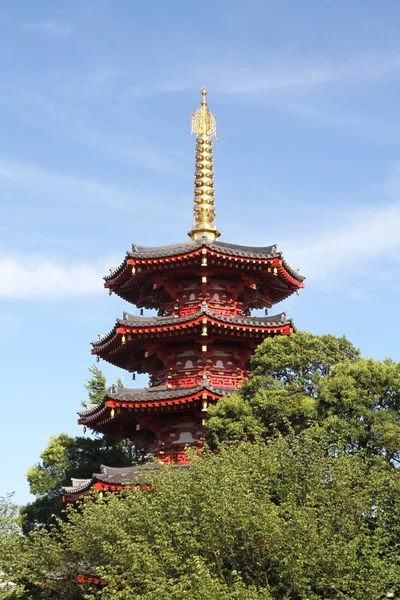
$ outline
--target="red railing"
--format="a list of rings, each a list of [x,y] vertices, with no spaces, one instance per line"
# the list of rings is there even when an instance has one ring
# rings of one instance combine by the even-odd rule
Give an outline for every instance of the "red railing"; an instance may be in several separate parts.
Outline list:
[[[210,311],[216,315],[221,316],[244,316],[244,305],[240,302],[232,302],[232,303],[209,299],[207,302],[207,306]],[[193,315],[201,311],[203,307],[202,301],[195,300],[190,302],[181,303],[177,302],[174,306],[169,305],[163,309],[163,314],[168,315],[176,314],[176,315],[184,317]]]
[[[239,387],[248,376],[248,370],[239,370],[232,372],[224,373],[216,372],[212,369],[204,370],[203,366],[198,368],[191,368],[186,370],[181,374],[176,374],[173,376],[167,375],[167,372],[157,373],[151,380],[152,387],[157,387],[157,385],[166,385],[171,388],[189,388],[202,385],[206,376],[209,385],[214,386],[233,388]]]
[[[185,464],[189,462],[186,452],[179,450],[166,449],[155,453],[154,456],[161,462],[165,464]]]
[[[225,375],[218,373],[214,373],[210,371],[197,370],[184,376],[179,376],[171,377],[168,381],[169,385],[173,388],[196,387],[194,386],[202,385],[205,377],[208,379],[208,385],[235,388],[241,385],[246,377],[246,373],[242,370],[236,374],[229,374]]]

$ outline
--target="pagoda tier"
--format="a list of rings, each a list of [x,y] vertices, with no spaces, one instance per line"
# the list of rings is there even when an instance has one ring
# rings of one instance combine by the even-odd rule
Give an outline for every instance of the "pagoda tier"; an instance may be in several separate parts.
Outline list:
[[[204,238],[180,244],[157,247],[132,246],[132,251],[127,253],[122,264],[105,277],[105,288],[141,308],[157,308],[160,315],[190,314],[189,310],[196,312],[200,303],[206,300],[215,312],[220,311],[224,314],[248,314],[249,309],[268,308],[304,287],[304,277],[298,274],[297,270],[288,266],[281,253],[277,251],[276,246],[260,247],[251,247],[221,242]]]
[[[99,405],[88,405],[86,410],[78,411],[79,418],[78,423],[101,433],[111,435],[118,439],[131,439],[146,452],[151,452],[161,460],[182,463],[186,462],[185,446],[190,445],[201,446],[205,419],[209,405],[217,402],[220,398],[231,394],[234,389],[211,386],[208,378],[203,378],[201,384],[193,387],[170,388],[163,386],[141,389],[132,389],[113,387]]]
[[[88,494],[91,490],[95,489],[100,492],[107,491],[115,491],[120,490],[130,485],[135,486],[143,486],[148,487],[149,475],[154,472],[160,470],[161,466],[160,462],[150,462],[130,467],[110,467],[102,464],[98,473],[93,473],[91,478],[85,479],[72,478],[72,486],[67,486],[63,488],[64,493],[63,497],[63,501],[69,501],[74,500],[78,497]],[[179,467],[182,468],[187,468],[187,463]]]
[[[249,358],[259,343],[267,337],[278,335],[290,335],[294,328],[292,321],[286,319],[285,312],[275,316],[258,317],[224,316],[213,313],[204,302],[201,310],[189,316],[161,317],[149,317],[135,316],[124,312],[124,318],[118,320],[110,333],[93,342],[92,353],[110,363],[130,371],[150,373],[152,386],[165,385],[171,388],[200,385],[203,377],[208,377],[211,385],[237,388],[247,376]]]

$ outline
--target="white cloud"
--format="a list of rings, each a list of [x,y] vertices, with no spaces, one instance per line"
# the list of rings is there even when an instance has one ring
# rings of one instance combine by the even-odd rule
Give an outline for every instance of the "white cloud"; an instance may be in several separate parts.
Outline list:
[[[342,215],[343,226],[333,228],[327,228],[316,236],[314,233],[305,238],[294,241],[288,240],[282,244],[286,254],[296,258],[296,265],[301,265],[301,272],[305,273],[309,282],[325,282],[330,279],[343,280],[353,275],[366,275],[373,262],[379,261],[386,266],[398,260],[400,256],[400,166],[396,166],[386,186],[381,190],[382,196],[378,198],[375,206],[367,206],[355,212],[345,208]]]
[[[126,217],[134,215],[136,225],[139,220],[147,224],[156,211],[162,214],[161,210],[166,203],[159,196],[114,185],[110,185],[29,165],[0,160],[0,175],[1,203],[4,208],[7,203],[7,188],[19,190],[28,198],[34,196],[65,204],[75,203],[80,206],[89,205],[97,206],[102,205],[109,207],[111,211],[120,210]],[[103,286],[102,278],[108,271],[109,266],[119,264],[121,256],[113,260],[68,262],[61,260],[57,261],[45,256],[6,253],[0,250],[0,297],[20,298],[80,296],[102,292]]]
[[[81,296],[103,292],[102,278],[107,271],[105,263],[78,262],[65,264],[32,255],[21,255],[5,256],[0,254],[0,297],[9,298],[62,297]]]
[[[65,23],[54,21],[42,21],[40,22],[31,23],[26,25],[27,28],[47,33],[53,37],[59,39],[63,39],[69,37],[73,33],[75,28],[73,24],[69,23]]]
[[[388,270],[400,257],[400,164],[393,169],[386,184],[381,189],[375,205],[368,205],[355,210],[344,208],[341,217],[342,226],[330,227],[328,220],[325,227],[319,226],[319,234],[315,236],[315,229],[311,226],[310,233],[302,238],[282,240],[279,244],[290,263],[300,267],[300,271],[307,276],[307,284],[337,285],[351,277],[353,289],[358,289],[357,279],[362,278],[378,265],[379,269],[377,276],[383,277],[382,264]],[[118,264],[115,260],[94,261],[58,262],[42,256],[0,254],[0,297],[57,297],[80,296],[102,292],[102,278],[111,264]],[[48,180],[42,181],[42,173],[28,171],[29,175],[38,176],[25,178],[27,186],[42,184],[48,192],[63,188],[58,177],[48,187]],[[93,193],[91,185],[87,188],[85,182],[81,190],[77,181],[66,178],[67,195],[74,189],[78,190],[78,200],[85,196],[88,188]],[[16,177],[16,172],[0,162],[0,183],[4,177]],[[106,201],[111,201],[110,190],[104,191]]]

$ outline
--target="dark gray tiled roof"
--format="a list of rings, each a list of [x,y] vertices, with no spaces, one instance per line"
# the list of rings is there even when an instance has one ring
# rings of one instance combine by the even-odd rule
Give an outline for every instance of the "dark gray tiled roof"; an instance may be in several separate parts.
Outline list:
[[[132,389],[116,387],[113,387],[111,391],[108,395],[109,398],[118,401],[153,401],[184,397],[193,393],[196,393],[202,390],[204,386],[198,386],[190,388],[169,388],[163,385],[148,388],[138,389]]]
[[[208,315],[213,317],[221,321],[226,323],[246,325],[251,326],[265,326],[276,327],[286,325],[291,323],[291,320],[286,319],[286,313],[280,313],[276,315],[270,315],[262,317],[251,316],[247,317],[237,316],[232,317],[226,316],[217,316],[208,311],[206,311]]]
[[[205,245],[212,250],[234,256],[253,258],[271,258],[280,257],[281,253],[277,252],[277,246],[273,245],[262,247],[246,246],[224,242],[216,241]]]
[[[160,464],[155,462],[149,462],[142,465],[136,465],[129,467],[109,467],[101,464],[100,473],[94,473],[93,478],[104,482],[113,484],[136,483],[143,474],[147,472],[158,471],[160,467]]]
[[[141,327],[159,327],[161,326],[188,322],[201,315],[202,313],[197,313],[193,315],[182,317],[176,317],[170,316],[158,317],[156,316],[152,317],[133,315],[127,312],[123,312],[123,319],[118,319],[117,322],[121,325],[127,325]]]
[[[81,418],[88,417],[103,409],[107,400],[112,400],[124,402],[148,402],[182,398],[194,394],[205,391],[222,396],[231,394],[234,390],[231,388],[223,388],[206,385],[200,385],[195,387],[185,388],[168,388],[165,386],[157,386],[150,388],[132,389],[113,386],[110,393],[106,395],[101,403],[96,405],[94,404],[87,405],[87,410],[76,411]]]
[[[144,485],[149,482],[149,474],[158,471],[165,466],[157,462],[147,462],[142,464],[138,464],[130,467],[111,467],[101,464],[99,473],[93,473],[92,478],[88,479],[72,479],[73,485],[64,487],[63,491],[65,495],[78,495],[87,491],[98,481],[112,485],[119,485],[140,484]],[[183,470],[190,467],[187,463],[182,465],[173,465]]]
[[[82,484],[80,486],[76,485],[70,486],[66,486],[62,488],[63,494],[65,495],[80,494],[89,490],[94,483],[94,479],[90,479],[86,480],[82,480]]]
[[[191,321],[205,315],[220,321],[233,324],[252,325],[277,326],[287,324],[291,321],[286,320],[286,313],[283,312],[276,315],[270,315],[262,317],[226,316],[216,315],[205,306],[202,310],[190,316],[179,317],[146,317],[133,315],[124,311],[122,320],[118,319],[117,322],[122,325],[142,327],[159,327],[164,325],[179,324]]]
[[[83,479],[81,478],[73,478],[71,479],[72,485],[67,488],[62,488],[66,490],[71,490],[84,489],[88,486],[90,486],[92,482],[92,478]]]
[[[150,258],[166,257],[179,256],[179,255],[197,250],[203,246],[202,240],[197,240],[193,241],[189,241],[175,244],[151,247],[152,246],[144,246],[132,245],[132,250],[127,252],[127,256],[134,258]]]
[[[281,252],[277,252],[276,245],[261,247],[246,246],[215,240],[203,239],[201,240],[195,240],[171,245],[151,247],[149,246],[132,246],[132,251],[127,252],[126,257],[122,264],[109,275],[103,277],[107,282],[123,271],[127,258],[148,259],[178,256],[205,247],[216,252],[244,258],[281,258],[286,269],[297,281],[304,281],[304,276],[299,275],[296,269],[291,268],[285,261]]]
[[[118,319],[113,329],[107,334],[103,336],[98,340],[91,342],[93,347],[101,346],[112,338],[118,326],[139,327],[137,328],[158,327],[187,323],[205,315],[218,321],[225,323],[252,326],[260,326],[279,327],[293,323],[286,318],[286,313],[280,313],[276,315],[270,315],[263,317],[248,317],[236,316],[230,317],[217,315],[210,311],[205,304],[203,309],[197,313],[189,316],[177,317],[150,317],[133,315],[126,312],[123,313],[123,319]]]
[[[272,245],[264,247],[260,247],[246,246],[224,242],[216,241],[218,240],[195,240],[171,245],[154,247],[138,246],[133,246],[131,251],[126,254],[132,258],[152,258],[177,256],[186,253],[194,251],[202,247],[206,247],[214,251],[234,256],[238,256],[254,258],[270,258],[279,257],[280,255],[276,250],[276,245]]]

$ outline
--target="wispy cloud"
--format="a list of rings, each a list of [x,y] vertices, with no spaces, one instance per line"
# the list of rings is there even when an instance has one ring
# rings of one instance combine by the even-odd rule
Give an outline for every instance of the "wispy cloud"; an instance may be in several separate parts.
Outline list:
[[[42,21],[26,24],[25,26],[30,29],[44,32],[53,37],[59,39],[64,39],[70,36],[74,32],[75,28],[73,24],[55,21]]]
[[[16,315],[12,313],[10,313],[0,312],[0,323],[8,325],[14,325],[16,324],[18,319]]]
[[[124,76],[124,72],[120,69],[115,68],[102,65],[98,65],[93,71],[89,73],[88,78],[89,84],[95,87],[100,87],[107,84],[112,81],[116,78]]]
[[[105,206],[126,212],[134,212],[139,219],[142,213],[159,207],[162,201],[160,197],[139,189],[130,189],[115,185],[107,184],[96,181],[45,169],[36,166],[0,160],[0,186],[9,187],[27,192],[46,199],[51,199],[70,204],[75,203],[86,205]]]
[[[339,114],[325,108],[321,109],[310,103],[301,103],[286,101],[280,104],[280,108],[284,111],[292,114],[302,120],[309,121],[313,121],[325,125],[329,125],[333,127],[348,128],[352,129],[357,128],[365,132],[366,127],[369,131],[372,127],[376,133],[377,129],[376,124],[371,123],[371,118],[367,118],[359,114]],[[398,131],[393,131],[393,123],[389,131],[394,135],[398,135]],[[385,128],[384,123],[381,127]]]
[[[377,92],[377,83],[396,83],[400,73],[400,52],[365,53],[338,60],[307,59],[300,57],[272,57],[263,62],[228,59],[220,60],[205,58],[201,65],[195,62],[179,64],[172,74],[167,68],[149,84],[139,80],[133,85],[126,84],[127,93],[138,99],[154,94],[193,92],[198,91],[205,82],[212,95],[230,95],[230,102],[245,104],[256,102],[265,104],[298,119],[316,123],[321,125],[349,130],[364,137],[392,138],[398,135],[399,125],[388,119],[387,111],[379,114],[374,103]],[[349,102],[348,93],[363,94],[361,113],[359,102]],[[332,100],[332,90],[344,99],[342,104]],[[365,93],[370,87],[375,93],[370,97]]]
[[[114,157],[120,161],[158,173],[164,173],[182,176],[185,174],[179,164],[181,158],[173,147],[169,146],[163,148],[156,144],[140,138],[137,134],[132,136],[117,134],[113,132],[90,128],[83,127],[79,130],[66,132],[71,138],[92,148],[101,153]]]
[[[146,136],[141,119],[142,109],[134,110],[134,100],[145,101],[149,95],[182,93],[188,91],[198,92],[205,83],[213,94],[230,95],[230,103],[263,102],[298,119],[310,121],[330,127],[348,128],[361,135],[392,137],[398,134],[399,126],[389,121],[385,113],[380,116],[372,109],[369,115],[368,100],[363,101],[364,113],[360,114],[359,106],[345,101],[342,107],[332,102],[329,91],[334,87],[338,90],[361,89],[373,83],[398,77],[400,70],[400,52],[359,54],[340,60],[312,60],[300,57],[272,57],[265,61],[225,59],[205,56],[203,63],[183,58],[172,65],[164,64],[161,56],[159,67],[151,70],[151,83],[146,68],[138,73],[134,66],[122,68],[112,61],[94,65],[86,71],[68,74],[55,70],[43,77],[24,84],[27,89],[8,91],[9,102],[20,104],[21,117],[51,128],[59,134],[95,148],[96,152],[107,153],[127,162],[155,171],[179,174],[178,160],[171,149],[162,151],[156,143],[133,136],[118,134],[119,127],[107,127],[107,123],[118,123],[125,120],[131,125],[136,118],[135,131],[143,131]],[[68,32],[68,27],[52,22],[42,22],[32,26],[57,31],[57,25]],[[103,119],[96,124],[100,102]]]
[[[42,92],[25,89],[18,91],[14,89],[10,94],[10,102],[18,96],[20,104],[21,117],[31,123],[38,124],[62,137],[89,148],[99,154],[112,157],[129,164],[156,172],[182,175],[182,171],[179,165],[181,158],[172,145],[162,147],[152,139],[148,139],[146,135],[140,136],[136,131],[130,134],[117,132],[111,127],[107,128],[101,120],[95,125],[86,118],[86,109],[77,110],[73,103],[61,102],[50,98],[47,90]],[[95,70],[85,78],[90,82],[86,85],[96,88],[101,88],[107,84],[108,79],[119,78],[118,71],[109,71]],[[96,94],[101,93],[97,89]]]
[[[390,77],[400,71],[400,52],[387,54],[364,54],[340,61],[324,60],[309,60],[298,58],[274,58],[254,66],[254,61],[234,64],[230,61],[223,60],[219,61],[212,57],[209,62],[205,59],[201,64],[192,64],[189,69],[187,65],[177,69],[177,75],[170,74],[167,78],[161,77],[157,83],[149,86],[139,83],[129,88],[130,93],[135,96],[142,96],[153,93],[168,92],[172,93],[199,88],[205,82],[214,93],[254,96],[299,88],[310,89],[325,85],[341,83],[351,83],[356,84],[372,82]]]
[[[0,254],[0,297],[7,298],[34,298],[42,297],[61,298],[99,293],[103,291],[102,278],[106,272],[106,260],[100,263],[78,262],[65,264],[60,262],[59,263],[33,255],[15,255],[9,256]]]
[[[310,234],[307,238],[299,239],[294,243],[289,239],[282,245],[287,253],[296,257],[297,264],[301,265],[301,270],[306,273],[310,283],[325,282],[334,279],[340,282],[352,276],[365,275],[373,263],[384,261],[384,266],[398,261],[400,254],[400,165],[396,165],[386,185],[381,187],[381,198],[377,198],[376,206],[368,206],[355,212],[345,208],[342,217],[343,226],[333,228],[327,228],[318,235]]]

